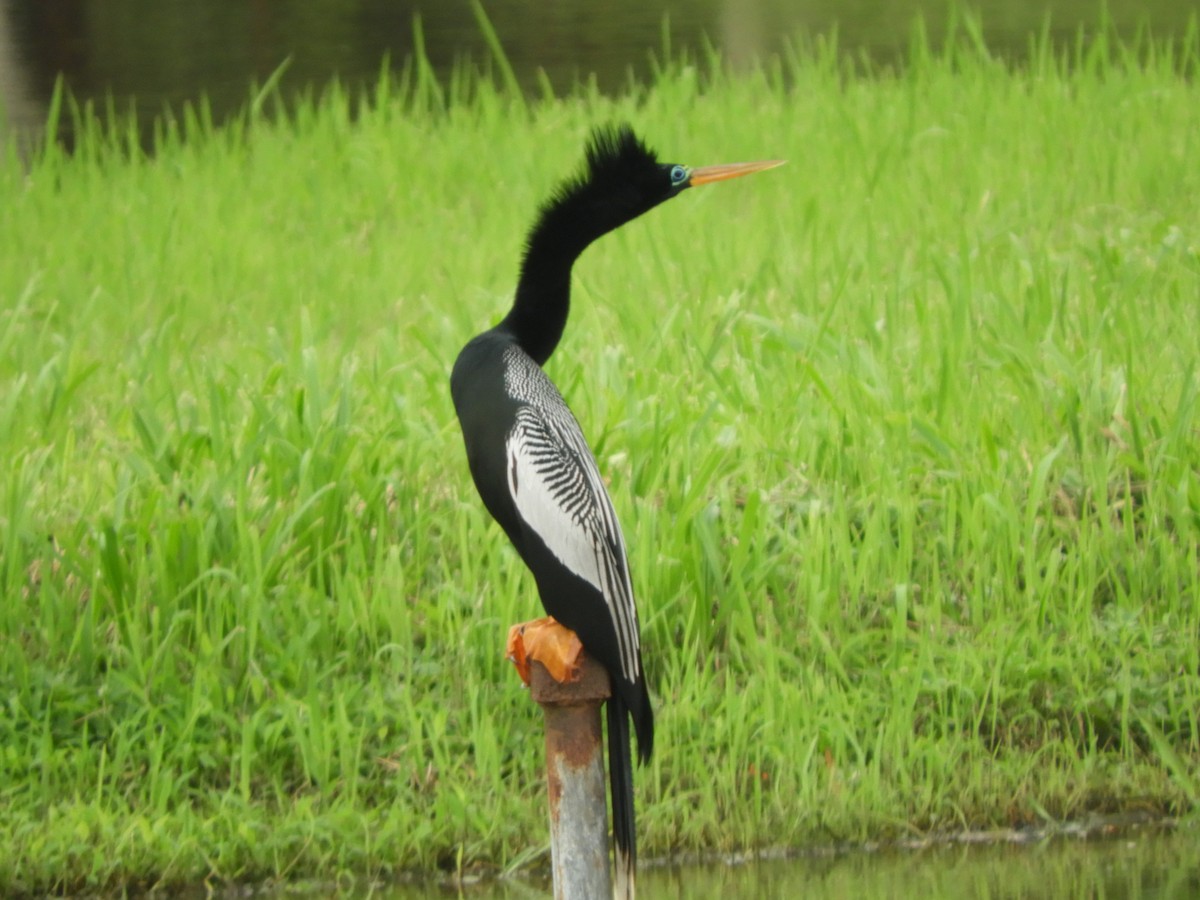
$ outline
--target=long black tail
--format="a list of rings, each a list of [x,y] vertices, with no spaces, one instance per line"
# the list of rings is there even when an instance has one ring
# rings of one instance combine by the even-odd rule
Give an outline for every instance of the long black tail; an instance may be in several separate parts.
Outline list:
[[[634,810],[633,775],[628,709],[620,694],[614,692],[606,704],[611,801],[613,818],[615,877],[615,897],[619,900],[632,900],[635,896],[636,847],[636,832]]]

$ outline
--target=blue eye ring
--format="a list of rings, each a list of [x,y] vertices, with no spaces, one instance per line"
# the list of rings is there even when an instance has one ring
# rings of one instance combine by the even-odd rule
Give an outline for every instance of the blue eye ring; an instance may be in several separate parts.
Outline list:
[[[679,185],[687,181],[689,174],[689,170],[685,167],[681,165],[674,165],[670,171],[670,177],[672,185]]]

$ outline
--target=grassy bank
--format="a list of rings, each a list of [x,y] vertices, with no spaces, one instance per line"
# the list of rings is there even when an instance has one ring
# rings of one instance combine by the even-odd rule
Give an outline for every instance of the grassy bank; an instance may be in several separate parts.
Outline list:
[[[528,106],[479,84],[392,83],[361,104],[334,90],[271,122],[254,114],[216,131],[199,114],[163,130],[153,159],[128,149],[125,133],[86,132],[75,156],[49,151],[24,172],[11,157],[0,171],[0,525],[0,893],[524,865],[545,849],[538,715],[501,655],[506,626],[540,612],[530,581],[470,487],[446,383],[458,346],[506,309],[526,223],[537,202],[574,165],[592,123],[628,118],[670,159],[691,164],[780,156],[791,165],[754,180],[686,195],[591,248],[578,267],[573,318],[551,369],[596,448],[629,540],[660,727],[656,756],[637,781],[643,852],[857,841],[1134,809],[1188,814],[1200,799],[1200,375],[1200,96],[1195,39],[1181,53],[1084,46],[1069,64],[1044,51],[1016,70],[969,50],[917,54],[905,74],[854,74],[817,49],[736,77],[674,65],[655,87],[614,101],[587,94]]]

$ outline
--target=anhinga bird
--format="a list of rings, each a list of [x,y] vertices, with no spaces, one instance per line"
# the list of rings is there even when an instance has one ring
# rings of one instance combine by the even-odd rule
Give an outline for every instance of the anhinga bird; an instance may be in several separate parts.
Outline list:
[[[642,763],[650,757],[653,740],[653,716],[641,661],[638,622],[622,533],[595,460],[576,419],[542,368],[560,340],[568,316],[571,269],[576,259],[591,242],[689,188],[778,166],[777,161],[695,168],[661,163],[627,126],[595,131],[586,151],[586,168],[580,176],[565,182],[543,207],[528,237],[513,307],[499,324],[472,339],[459,354],[451,374],[451,392],[464,437],[470,470],[482,499],[533,574],[546,612],[577,635],[584,647],[609,673],[613,694],[606,707],[617,895],[631,898],[636,857],[629,723],[632,718]]]

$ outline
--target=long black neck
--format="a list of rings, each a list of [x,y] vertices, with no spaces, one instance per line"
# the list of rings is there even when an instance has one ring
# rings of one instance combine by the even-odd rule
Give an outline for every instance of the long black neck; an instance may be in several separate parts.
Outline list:
[[[512,334],[518,344],[541,366],[550,357],[561,338],[569,314],[571,270],[576,259],[591,242],[642,213],[604,187],[591,181],[568,183],[557,196],[544,206],[528,238],[513,306],[496,329]]]

